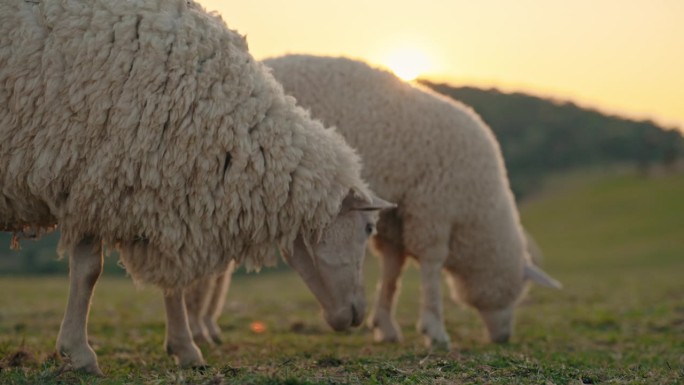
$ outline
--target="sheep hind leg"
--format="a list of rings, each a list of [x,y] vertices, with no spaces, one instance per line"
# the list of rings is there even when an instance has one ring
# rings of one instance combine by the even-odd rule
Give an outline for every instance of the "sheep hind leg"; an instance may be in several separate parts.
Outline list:
[[[194,342],[199,345],[205,345],[210,346],[214,344],[211,336],[203,321],[208,309],[210,301],[216,289],[214,278],[207,280],[201,280],[186,288],[184,292],[184,298],[186,307],[189,326]]]
[[[401,246],[392,243],[384,240],[376,236],[373,240],[374,247],[382,259],[382,277],[377,286],[376,302],[372,312],[368,320],[368,325],[373,331],[375,341],[380,342],[400,342],[403,338],[400,329],[394,317],[395,308],[400,287],[399,279],[407,258]]]
[[[233,259],[228,266],[227,270],[216,278],[215,282],[215,286],[209,302],[207,311],[203,315],[203,323],[214,343],[218,344],[222,344],[221,335],[221,331],[218,325],[218,319],[222,313],[231,280],[232,274],[235,268],[235,262]]]
[[[164,293],[164,299],[166,314],[166,339],[165,344],[167,353],[175,358],[176,362],[183,367],[204,367],[205,363],[199,348],[194,344],[188,323],[183,290],[171,290]]]
[[[99,376],[103,375],[98,365],[96,354],[88,343],[87,332],[87,324],[91,300],[95,285],[102,271],[103,260],[100,242],[92,238],[85,238],[72,251],[69,256],[70,286],[66,310],[61,324],[56,346],[58,353],[75,369]]]

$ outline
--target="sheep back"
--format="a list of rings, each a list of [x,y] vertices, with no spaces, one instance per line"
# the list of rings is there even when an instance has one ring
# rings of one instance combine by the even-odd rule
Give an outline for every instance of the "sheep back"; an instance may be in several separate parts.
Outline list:
[[[456,217],[464,221],[481,216],[488,205],[514,205],[499,145],[490,129],[470,107],[436,93],[424,87],[405,83],[389,72],[371,67],[366,63],[345,58],[289,55],[264,61],[288,93],[296,97],[299,104],[310,109],[312,116],[320,119],[326,124],[335,126],[361,155],[366,166],[361,173],[373,189],[384,197],[400,204],[414,206],[416,212],[421,210],[428,216],[449,221]]]

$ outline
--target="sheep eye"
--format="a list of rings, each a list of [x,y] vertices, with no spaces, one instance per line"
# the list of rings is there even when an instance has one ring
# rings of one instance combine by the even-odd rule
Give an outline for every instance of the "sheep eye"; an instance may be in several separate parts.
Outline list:
[[[366,226],[365,230],[367,235],[369,236],[373,234],[375,228],[373,224],[369,223]]]

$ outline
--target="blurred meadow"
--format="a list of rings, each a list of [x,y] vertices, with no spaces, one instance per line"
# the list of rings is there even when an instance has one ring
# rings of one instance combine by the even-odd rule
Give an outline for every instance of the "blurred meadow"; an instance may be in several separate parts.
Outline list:
[[[373,344],[370,331],[363,327],[347,333],[334,333],[324,324],[315,300],[295,273],[285,270],[235,276],[220,323],[224,331],[224,343],[217,347],[202,347],[210,367],[202,371],[177,368],[163,350],[164,327],[163,306],[159,291],[151,287],[136,288],[128,278],[106,273],[97,285],[89,326],[90,338],[107,378],[102,379],[68,371],[54,355],[54,344],[67,295],[67,280],[64,276],[0,278],[0,384],[50,384],[71,383],[116,384],[280,384],[451,384],[455,383],[546,384],[676,384],[684,381],[684,236],[684,179],[681,174],[651,176],[625,171],[615,173],[591,172],[550,179],[543,192],[521,204],[523,222],[544,250],[543,266],[566,286],[561,292],[534,286],[518,310],[515,333],[510,345],[485,345],[483,328],[473,311],[452,303],[445,294],[445,320],[456,347],[449,353],[427,350],[414,326],[417,318],[419,288],[416,264],[410,264],[405,274],[396,316],[406,339],[398,345]],[[369,255],[366,265],[367,296],[371,302],[378,273],[378,260]],[[262,323],[266,330],[258,334],[252,331],[254,323]]]

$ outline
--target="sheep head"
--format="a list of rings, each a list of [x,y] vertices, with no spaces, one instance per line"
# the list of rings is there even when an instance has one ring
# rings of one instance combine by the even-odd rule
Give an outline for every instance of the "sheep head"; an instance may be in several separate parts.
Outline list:
[[[291,253],[283,253],[285,260],[298,272],[321,305],[327,323],[336,331],[346,330],[351,326],[359,326],[364,318],[366,305],[362,269],[368,239],[374,233],[379,211],[396,207],[396,205],[383,200],[372,194],[365,196],[352,188],[343,201],[337,215],[316,239],[312,240],[300,234],[296,240]]]
[[[540,268],[528,260],[525,264],[523,271],[523,281],[519,291],[519,297],[513,302],[502,308],[494,309],[477,309],[486,326],[489,340],[496,343],[505,343],[509,340],[512,330],[514,316],[514,312],[517,301],[525,294],[527,283],[535,283],[542,286],[557,289],[561,289],[563,284],[551,277]]]

